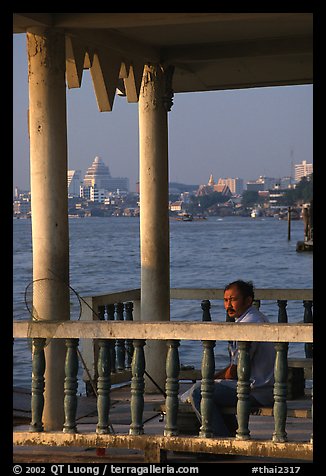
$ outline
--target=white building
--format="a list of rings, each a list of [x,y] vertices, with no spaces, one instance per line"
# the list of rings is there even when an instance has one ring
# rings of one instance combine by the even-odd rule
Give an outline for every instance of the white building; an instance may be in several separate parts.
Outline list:
[[[301,164],[295,164],[294,166],[295,182],[299,182],[303,176],[304,177],[305,177],[313,173],[313,164],[311,163],[307,163],[306,161],[302,161]]]
[[[244,187],[243,183],[243,179],[237,177],[235,178],[219,178],[218,183],[218,185],[224,185],[228,186],[230,190],[233,195],[241,195],[243,191]]]
[[[68,170],[67,175],[67,177],[68,197],[79,197],[80,195],[80,186],[82,181],[81,176],[81,171],[79,170]]]
[[[84,188],[93,187],[96,185],[98,189],[103,189],[109,191],[116,192],[117,190],[129,192],[129,179],[125,177],[112,177],[110,173],[109,168],[103,161],[100,157],[95,157],[95,158],[91,166],[88,168],[84,178],[83,184]]]

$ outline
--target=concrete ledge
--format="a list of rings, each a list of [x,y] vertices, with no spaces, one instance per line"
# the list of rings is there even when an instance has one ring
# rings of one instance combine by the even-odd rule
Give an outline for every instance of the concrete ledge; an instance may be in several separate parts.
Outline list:
[[[72,447],[125,448],[141,450],[145,451],[145,461],[156,462],[161,462],[162,451],[181,451],[194,453],[229,454],[248,456],[284,458],[312,461],[313,455],[313,444],[308,442],[292,442],[280,443],[267,440],[241,440],[234,438],[209,438],[174,436],[168,437],[157,435],[115,435],[110,434],[102,435],[95,433],[86,433],[68,434],[60,432],[34,433],[26,432],[13,432],[13,444],[19,446],[32,446],[36,445],[57,447],[59,446]]]
[[[13,321],[13,337],[18,338],[51,338],[116,339],[136,339],[169,340],[173,339],[188,340],[226,340],[249,341],[280,342],[302,342],[309,343],[313,342],[313,325],[309,323],[292,324],[282,323],[240,323],[190,322],[186,321],[180,322],[162,321],[146,322],[124,321],[56,321],[47,322],[19,321]]]

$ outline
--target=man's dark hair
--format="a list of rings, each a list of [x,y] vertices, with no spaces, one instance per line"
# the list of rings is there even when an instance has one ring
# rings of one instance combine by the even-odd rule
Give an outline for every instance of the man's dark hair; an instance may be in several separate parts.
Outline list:
[[[226,285],[224,289],[224,292],[234,286],[236,286],[240,292],[243,297],[243,298],[252,297],[254,300],[254,290],[253,283],[250,281],[247,282],[242,280],[236,280]]]

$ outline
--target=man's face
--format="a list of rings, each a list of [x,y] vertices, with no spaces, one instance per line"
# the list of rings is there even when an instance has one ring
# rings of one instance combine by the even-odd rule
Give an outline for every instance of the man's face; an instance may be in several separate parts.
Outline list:
[[[224,292],[224,306],[227,312],[229,317],[236,319],[240,317],[252,304],[253,300],[251,297],[244,298],[241,294],[236,285],[231,287]]]

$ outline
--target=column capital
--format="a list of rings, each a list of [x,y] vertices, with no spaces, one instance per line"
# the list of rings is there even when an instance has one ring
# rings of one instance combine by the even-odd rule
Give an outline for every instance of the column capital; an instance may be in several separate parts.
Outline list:
[[[174,69],[174,66],[169,66],[165,67],[159,64],[146,64],[144,68],[142,87],[142,94],[145,99],[146,96],[149,100],[148,105],[152,108],[156,109],[157,108],[163,107],[166,112],[170,111],[173,104],[172,100],[174,93],[172,87],[172,81]]]

